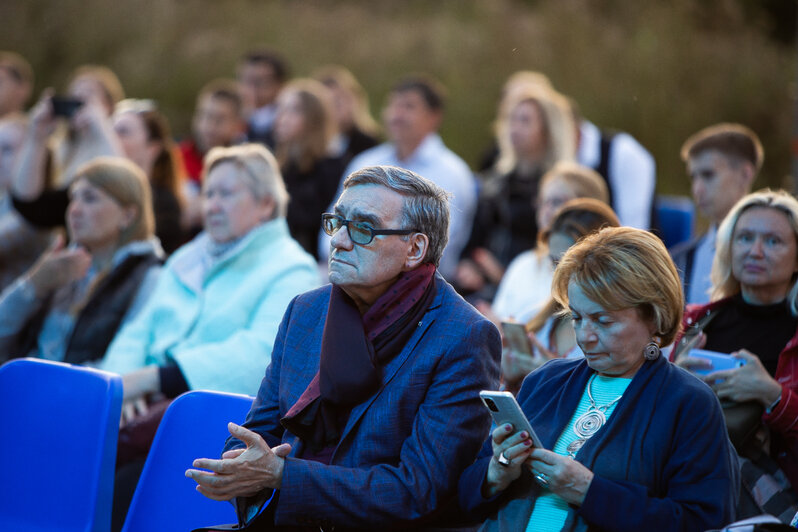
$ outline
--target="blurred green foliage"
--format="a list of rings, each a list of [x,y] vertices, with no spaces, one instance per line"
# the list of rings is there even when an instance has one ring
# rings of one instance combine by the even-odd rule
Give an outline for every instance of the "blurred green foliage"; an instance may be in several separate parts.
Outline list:
[[[325,63],[340,63],[351,69],[371,94],[373,111],[378,115],[389,87],[404,73],[421,70],[437,76],[449,89],[449,104],[442,134],[448,145],[474,165],[489,142],[500,87],[509,74],[520,69],[540,70],[550,76],[556,88],[578,100],[584,115],[599,125],[629,131],[651,150],[658,163],[658,190],[662,193],[690,193],[678,152],[683,139],[700,128],[721,121],[740,121],[760,133],[766,149],[766,163],[757,186],[788,184],[796,59],[793,44],[772,37],[767,17],[751,15],[751,2],[731,0],[671,0],[667,2],[643,2],[636,0],[402,0],[276,0],[3,0],[0,4],[0,49],[16,50],[31,60],[37,75],[37,91],[49,85],[61,89],[69,72],[78,64],[105,63],[119,74],[129,96],[157,98],[179,137],[187,134],[197,88],[212,78],[232,75],[239,55],[254,44],[266,44],[286,54],[295,75],[305,75]]]

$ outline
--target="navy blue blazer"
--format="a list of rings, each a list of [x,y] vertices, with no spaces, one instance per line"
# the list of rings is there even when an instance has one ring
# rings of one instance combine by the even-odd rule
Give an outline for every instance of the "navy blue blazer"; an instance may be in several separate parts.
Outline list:
[[[733,521],[736,502],[740,487],[736,454],[728,439],[720,404],[708,385],[661,357],[652,362],[646,362],[636,374],[606,425],[579,450],[575,458],[595,474],[581,508],[573,507],[563,530],[654,531],[694,531],[718,528]],[[518,400],[545,448],[552,449],[571,418],[593,371],[584,359],[551,361],[527,377],[518,396]],[[487,530],[519,530],[524,528],[530,517],[539,488],[527,470],[502,494],[491,500],[482,499],[480,490],[493,451],[489,439],[475,464],[464,473],[460,482],[460,500],[463,507],[478,514],[493,514],[483,528]]]
[[[432,513],[456,494],[459,475],[474,460],[489,431],[490,419],[477,394],[484,389],[495,389],[498,384],[501,343],[497,328],[462,299],[440,276],[436,277],[436,295],[404,349],[385,366],[380,389],[352,411],[330,465],[295,458],[304,448],[299,438],[287,431],[278,423],[307,387],[318,370],[321,340],[331,289],[331,285],[297,296],[287,309],[277,335],[270,365],[244,426],[262,435],[271,447],[285,441],[294,447],[286,460],[275,518],[275,525],[325,525],[366,528],[414,521]],[[238,440],[229,440],[226,449],[242,445]]]

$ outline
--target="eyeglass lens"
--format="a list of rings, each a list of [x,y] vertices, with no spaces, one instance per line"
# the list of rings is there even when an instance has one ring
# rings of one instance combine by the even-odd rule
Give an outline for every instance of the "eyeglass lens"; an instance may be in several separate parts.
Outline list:
[[[355,243],[365,245],[369,243],[373,238],[371,228],[363,222],[359,222],[349,221],[347,224],[350,239]],[[339,216],[324,216],[324,228],[326,233],[331,236],[335,234],[344,224],[344,219]]]

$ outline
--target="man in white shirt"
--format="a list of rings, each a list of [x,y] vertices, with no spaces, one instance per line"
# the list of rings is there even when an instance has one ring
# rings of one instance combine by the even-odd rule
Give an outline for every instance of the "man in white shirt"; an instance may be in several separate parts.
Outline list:
[[[619,132],[611,135],[602,131],[594,124],[584,119],[579,119],[579,136],[577,160],[580,164],[596,170],[606,179],[611,195],[611,204],[623,225],[648,230],[652,224],[651,216],[656,184],[656,170],[654,158],[640,143],[627,133]]]
[[[453,279],[460,254],[468,240],[476,206],[477,184],[472,172],[462,159],[446,147],[437,132],[443,119],[444,103],[444,89],[434,80],[421,76],[412,76],[399,81],[392,89],[383,116],[389,141],[364,152],[354,158],[346,169],[343,178],[367,166],[388,165],[400,167],[414,172],[430,180],[451,194],[450,201],[451,218],[448,244],[439,265],[439,270],[444,277]],[[329,238],[322,233],[319,249],[319,257],[326,260],[329,253]]]
[[[740,124],[722,123],[705,128],[688,138],[681,149],[681,156],[687,166],[687,172],[691,180],[692,195],[700,213],[710,221],[710,228],[706,233],[686,243],[678,245],[671,249],[671,254],[679,272],[683,284],[686,303],[699,304],[708,302],[711,288],[710,273],[715,250],[715,239],[718,226],[737,201],[750,192],[754,181],[762,165],[764,155],[760,140],[752,130]]]

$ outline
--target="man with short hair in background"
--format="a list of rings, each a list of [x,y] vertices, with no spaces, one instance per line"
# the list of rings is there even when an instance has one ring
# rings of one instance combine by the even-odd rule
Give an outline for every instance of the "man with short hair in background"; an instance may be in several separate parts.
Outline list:
[[[180,142],[179,147],[183,164],[187,178],[184,189],[186,201],[182,214],[184,227],[193,235],[199,232],[202,226],[202,215],[199,195],[202,187],[202,174],[204,157],[214,147],[228,147],[244,139],[245,127],[242,117],[242,102],[236,81],[231,79],[216,79],[203,86],[198,96],[192,122],[192,136]]]
[[[700,213],[709,220],[710,226],[707,232],[688,242],[676,246],[670,250],[682,280],[686,303],[697,304],[709,302],[711,285],[710,274],[714,255],[717,228],[737,201],[750,192],[754,181],[763,163],[764,155],[761,143],[757,135],[747,127],[739,124],[721,123],[703,129],[688,138],[681,149],[681,156],[687,166],[687,173],[691,180],[691,189],[694,201]]]
[[[244,106],[243,117],[247,124],[247,139],[251,142],[257,142],[265,145],[271,149],[274,147],[273,127],[277,112],[277,97],[289,78],[288,66],[282,56],[273,50],[265,49],[256,49],[247,53],[241,58],[237,70],[237,76]]]
[[[469,238],[477,201],[477,182],[467,164],[458,156],[445,146],[438,132],[444,116],[445,100],[445,89],[432,78],[418,75],[401,79],[392,89],[382,115],[389,141],[359,154],[351,161],[344,174],[346,176],[364,167],[376,165],[390,165],[407,169],[425,177],[451,194],[450,207],[451,220],[448,246],[441,260],[440,272],[447,279],[454,278],[459,257]],[[327,256],[327,239],[322,235],[319,251],[322,258]]]
[[[240,522],[248,522],[277,489],[268,512],[257,517],[257,529],[287,526],[371,529],[384,525],[414,529],[435,519],[456,494],[459,475],[472,462],[488,434],[490,419],[477,394],[484,389],[496,389],[501,343],[498,330],[455,292],[435,270],[447,241],[449,214],[445,190],[409,171],[395,167],[367,167],[349,176],[332,213],[323,215],[323,228],[330,236],[329,285],[296,297],[285,313],[266,374],[254,404],[243,426],[229,424],[231,435],[221,460],[197,459],[193,468],[185,474],[199,483],[199,491],[216,500],[236,499]]]

